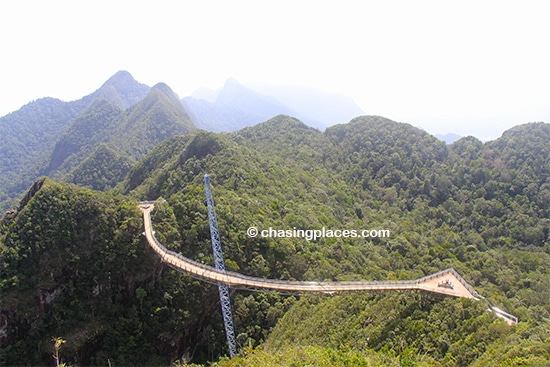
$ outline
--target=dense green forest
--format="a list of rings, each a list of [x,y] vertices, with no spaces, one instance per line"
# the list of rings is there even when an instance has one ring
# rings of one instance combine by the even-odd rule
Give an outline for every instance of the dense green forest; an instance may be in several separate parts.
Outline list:
[[[92,169],[82,162],[82,187],[43,177],[33,185],[17,209],[7,213],[0,222],[0,266],[1,278],[0,363],[7,365],[52,365],[53,337],[61,336],[68,342],[59,350],[63,361],[73,365],[182,365],[193,362],[221,366],[309,365],[328,366],[394,365],[409,366],[497,366],[544,365],[550,362],[550,125],[541,122],[521,125],[507,131],[497,140],[486,143],[467,136],[449,146],[413,126],[367,115],[320,132],[289,116],[278,116],[264,123],[224,135],[200,131],[165,139],[129,169],[125,178],[109,191],[91,191],[114,186],[95,181]],[[308,280],[412,280],[452,266],[493,304],[519,317],[519,324],[511,326],[488,311],[482,301],[437,297],[413,292],[324,295],[283,295],[270,292],[235,291],[231,296],[240,355],[233,360],[223,357],[227,352],[216,286],[203,283],[162,264],[144,240],[138,200],[165,199],[152,214],[157,238],[169,248],[208,265],[213,262],[202,177],[210,173],[227,269],[265,278]],[[390,229],[391,238],[324,238],[313,241],[297,238],[248,238],[245,230],[252,225],[259,228],[340,229]],[[103,146],[99,154],[104,162],[115,156],[113,147]],[[112,162],[122,172],[128,161]]]

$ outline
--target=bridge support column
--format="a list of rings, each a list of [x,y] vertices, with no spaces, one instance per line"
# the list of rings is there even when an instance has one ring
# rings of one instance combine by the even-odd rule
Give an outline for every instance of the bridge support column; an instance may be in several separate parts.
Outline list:
[[[206,197],[212,244],[214,255],[215,268],[220,271],[225,271],[225,267],[217,221],[212,193],[210,189],[209,176],[205,174],[204,181],[206,192]],[[236,340],[234,330],[232,312],[229,294],[229,288],[227,284],[218,282],[218,287],[227,342],[231,359],[237,355]]]

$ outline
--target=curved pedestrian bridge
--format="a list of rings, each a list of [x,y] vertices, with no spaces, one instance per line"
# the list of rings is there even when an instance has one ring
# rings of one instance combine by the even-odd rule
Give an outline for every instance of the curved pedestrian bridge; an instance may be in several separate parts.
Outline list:
[[[145,228],[144,234],[149,244],[165,263],[178,270],[205,281],[216,284],[221,283],[225,284],[232,288],[257,290],[264,289],[282,292],[317,292],[330,294],[349,291],[394,291],[413,290],[441,294],[447,296],[472,298],[477,299],[483,298],[452,268],[441,271],[415,280],[393,281],[362,281],[342,282],[332,281],[328,282],[316,281],[292,281],[268,279],[244,275],[236,272],[218,270],[213,267],[194,261],[164,247],[155,237],[150,214],[154,207],[154,202],[142,202],[139,207],[143,213]]]

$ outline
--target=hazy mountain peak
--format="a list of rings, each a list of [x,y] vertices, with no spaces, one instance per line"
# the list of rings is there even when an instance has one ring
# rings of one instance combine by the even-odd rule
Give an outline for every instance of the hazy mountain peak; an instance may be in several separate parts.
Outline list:
[[[224,105],[228,105],[232,104],[248,99],[255,98],[252,91],[240,84],[235,78],[230,78],[226,80],[223,88],[222,88],[215,101],[216,104]]]
[[[94,101],[98,99],[105,99],[122,109],[125,109],[135,104],[145,97],[150,88],[146,85],[136,81],[128,71],[119,71],[111,77],[95,92],[83,99],[85,100],[90,99]]]
[[[233,87],[242,87],[244,86],[235,79],[236,78],[230,77],[225,81],[224,88]]]
[[[357,116],[364,115],[364,111],[358,106],[352,98],[344,94],[327,92],[308,87],[281,85],[273,85],[265,83],[252,83],[245,86],[259,93],[272,96],[285,105],[291,110],[296,111],[296,117],[303,121],[310,126],[322,129],[338,123],[345,123]]]
[[[215,104],[218,105],[228,105],[239,110],[248,112],[255,115],[262,116],[263,120],[279,114],[287,114],[292,115],[293,111],[274,97],[257,92],[241,84],[235,78],[228,78],[223,88],[218,95]]]
[[[166,95],[171,97],[175,97],[174,96],[179,99],[174,91],[166,84],[162,82],[156,84],[150,89],[153,90],[161,92]]]
[[[121,70],[116,73],[107,80],[103,85],[103,86],[112,85],[118,86],[133,83],[137,83],[137,82],[129,72],[124,70]]]
[[[446,134],[436,134],[435,136],[439,139],[447,143],[448,144],[450,144],[460,139],[461,137],[461,136],[454,133],[448,133]]]
[[[302,121],[309,126],[322,130],[329,126],[339,123],[345,123],[354,117],[364,114],[363,110],[349,96],[339,93],[330,93],[311,88],[294,86],[274,85],[263,83],[252,83],[242,84],[231,76],[225,82],[222,88],[215,90],[200,88],[194,91],[190,97],[183,98],[182,102],[197,126],[213,131],[233,131],[265,121],[274,116],[283,114],[295,117]]]

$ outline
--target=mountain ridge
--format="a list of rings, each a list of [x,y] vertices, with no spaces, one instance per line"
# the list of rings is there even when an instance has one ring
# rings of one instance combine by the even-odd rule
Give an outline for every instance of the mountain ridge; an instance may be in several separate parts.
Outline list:
[[[195,126],[174,92],[164,83],[159,83],[152,87],[146,97],[134,106],[126,111],[125,123],[120,128],[112,142],[118,145],[126,146],[125,150],[127,154],[138,159],[142,158],[149,150],[168,137],[179,134],[185,134],[195,129]],[[126,141],[132,141],[130,147]]]
[[[28,103],[20,109],[0,118],[0,149],[0,192],[7,196],[0,203],[0,208],[5,208],[15,204],[13,198],[20,194],[35,180],[43,173],[48,164],[48,160],[56,142],[72,122],[76,118],[97,100],[106,98],[116,104],[129,105],[142,98],[144,91],[149,88],[134,80],[128,72],[118,72],[94,92],[75,101],[65,102],[55,98],[47,97]],[[128,97],[120,93],[129,93]]]
[[[129,72],[124,70],[122,70],[117,72],[106,81],[103,84],[99,89],[84,98],[86,102],[104,99],[123,110],[124,110],[140,101],[148,92],[150,88],[147,85],[137,82]]]
[[[77,172],[70,171],[95,156],[114,155],[124,161],[123,166],[137,161],[153,147],[171,135],[184,134],[194,130],[194,126],[173,91],[163,82],[151,87],[145,97],[124,111],[103,98],[97,101],[74,121],[57,143],[52,154],[51,162],[45,174],[60,178],[69,173],[75,182]],[[126,167],[119,171],[118,182],[122,179],[130,168]],[[88,166],[97,166],[93,162],[87,161]],[[108,181],[114,183],[115,177],[110,177]],[[104,143],[108,143],[111,148],[105,149]],[[113,173],[103,172],[108,176]]]
[[[513,328],[484,310],[480,302],[429,298],[419,294],[373,294],[300,297],[238,291],[231,296],[236,330],[249,347],[241,358],[259,358],[263,348],[271,355],[290,352],[283,346],[313,347],[322,354],[356,353],[356,361],[376,359],[386,364],[461,366],[508,363],[512,354],[525,363],[544,364],[549,360],[546,317],[549,313],[548,235],[550,227],[544,207],[550,188],[541,178],[540,162],[548,164],[547,124],[522,124],[489,144],[468,136],[448,145],[416,127],[376,116],[363,116],[321,132],[290,116],[278,115],[263,123],[225,135],[199,130],[163,140],[141,159],[115,189],[104,193],[46,179],[32,188],[18,211],[9,213],[0,220],[0,311],[0,360],[4,364],[46,364],[51,361],[51,335],[62,335],[68,342],[61,351],[66,362],[99,365],[107,361],[121,365],[167,365],[181,361],[229,366],[243,359],[213,361],[227,353],[216,287],[176,272],[159,260],[143,239],[143,220],[138,210],[138,200],[158,200],[154,210],[155,236],[171,250],[208,265],[213,262],[203,183],[204,172],[210,174],[227,269],[254,276],[287,280],[411,280],[453,266],[472,286],[494,304],[518,316],[521,324]],[[320,239],[248,237],[248,227],[290,229],[389,229],[391,238],[325,238]]]

